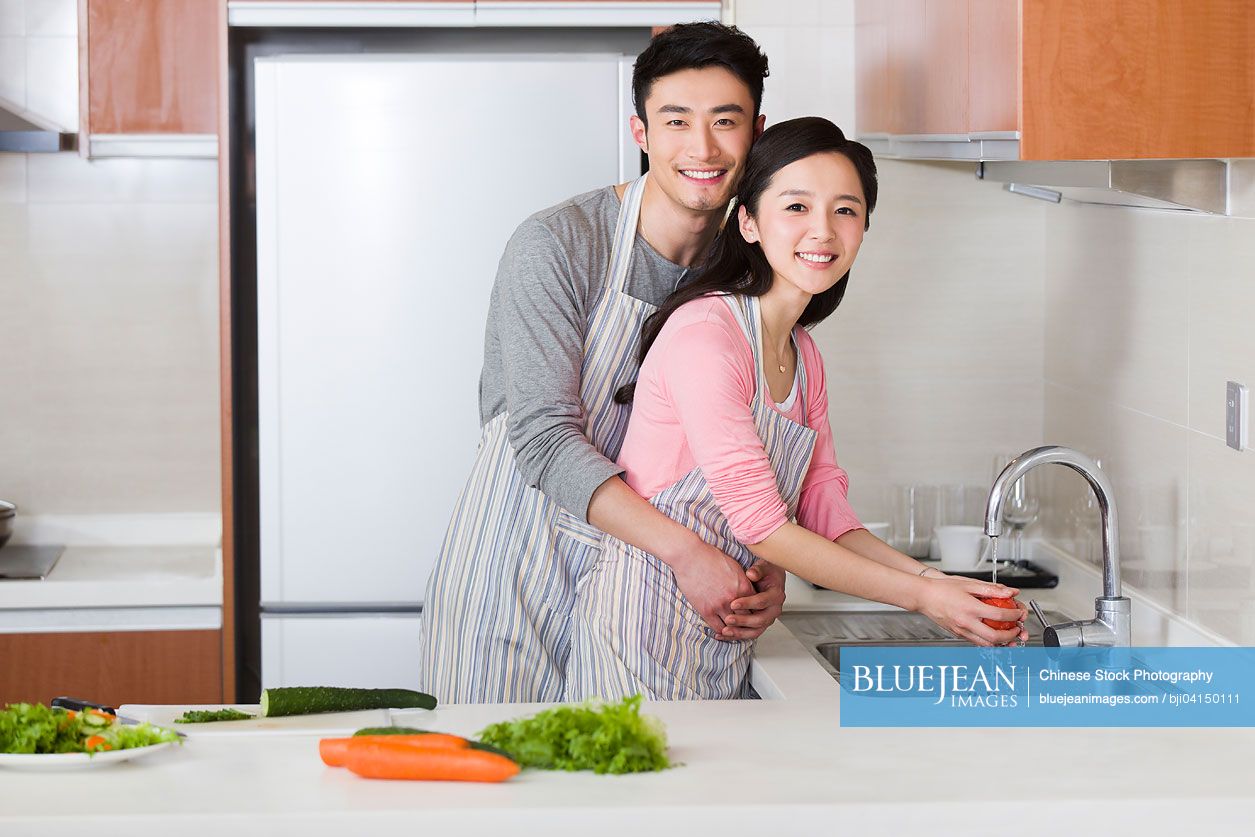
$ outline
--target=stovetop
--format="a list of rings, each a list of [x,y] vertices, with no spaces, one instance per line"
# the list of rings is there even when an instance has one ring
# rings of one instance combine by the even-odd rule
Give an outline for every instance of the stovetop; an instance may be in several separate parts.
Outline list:
[[[63,553],[65,547],[57,545],[20,545],[16,546],[9,544],[0,550],[0,580],[30,580],[46,578]]]

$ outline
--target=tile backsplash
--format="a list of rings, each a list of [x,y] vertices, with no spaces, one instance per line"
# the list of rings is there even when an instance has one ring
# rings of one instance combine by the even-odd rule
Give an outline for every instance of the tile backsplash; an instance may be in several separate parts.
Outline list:
[[[1100,457],[1116,488],[1125,581],[1160,603],[1234,642],[1255,645],[1255,455],[1225,446],[1224,411],[1227,379],[1255,386],[1255,283],[1251,267],[1255,253],[1255,220],[1064,203],[1048,214],[1046,226],[1054,257],[1046,275],[1045,434],[1049,441],[1072,445]],[[1075,511],[1088,490],[1080,480],[1065,474],[1052,479],[1046,535],[1098,556],[1092,526],[1079,527]]]
[[[24,516],[216,513],[220,505],[217,259],[217,165],[205,160],[86,160],[73,153],[0,155],[0,357],[0,496],[18,503]],[[78,0],[0,0],[0,96],[49,121],[78,130]]]
[[[87,161],[74,154],[0,154],[0,353],[7,359],[0,369],[0,495],[19,504],[26,515],[216,512],[219,507],[218,303],[217,294],[217,167],[215,161],[115,160]]]
[[[995,454],[1018,452],[1041,442],[1043,418],[1043,341],[1042,322],[1044,223],[1046,205],[1004,193],[974,180],[971,165],[880,160],[880,200],[851,276],[846,296],[835,314],[812,331],[825,357],[832,429],[840,463],[851,475],[851,500],[864,520],[887,520],[887,487],[910,483],[990,485]]]
[[[1255,645],[1255,454],[1224,446],[1225,381],[1255,382],[1255,220],[1070,203],[1055,206],[1010,196],[972,178],[972,166],[880,160],[881,200],[840,310],[814,332],[826,358],[833,430],[840,460],[851,473],[851,498],[865,520],[885,515],[885,485],[909,482],[990,484],[992,455],[1049,443],[1071,445],[1100,458],[1115,486],[1124,560],[1124,580],[1159,603],[1234,642]],[[770,121],[811,113],[830,117],[854,136],[853,3],[816,0],[736,0],[734,21],[762,43],[773,65],[762,106]],[[1079,475],[1058,467],[1043,470],[1043,518],[1030,530],[1095,561],[1099,555],[1097,512]]]
[[[0,97],[70,132],[77,131],[79,118],[78,41],[78,0],[0,0]]]

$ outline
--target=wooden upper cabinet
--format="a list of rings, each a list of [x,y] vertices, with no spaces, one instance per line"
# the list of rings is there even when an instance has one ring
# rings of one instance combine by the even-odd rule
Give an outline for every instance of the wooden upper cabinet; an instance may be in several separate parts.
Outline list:
[[[924,79],[923,124],[927,125],[930,133],[949,134],[965,134],[969,129],[969,4],[968,0],[927,0],[923,14],[924,50]]]
[[[856,116],[860,134],[918,135],[923,134],[966,134],[970,131],[969,74],[969,0],[860,0],[856,6]]]
[[[1255,20],[1249,0],[1020,0],[856,0],[857,109],[860,135],[987,135],[991,132],[1019,132],[1019,159],[1030,160],[1255,157]]]
[[[887,23],[886,4],[861,0],[855,5],[855,81],[857,94],[855,100],[857,131],[862,136],[886,134],[891,133],[889,121]]]
[[[1015,132],[1018,128],[1019,50],[1019,3],[1014,0],[967,0],[967,47],[968,133]]]
[[[82,0],[86,5],[86,73],[86,134],[212,134],[217,132],[217,41],[219,0]]]
[[[1255,10],[1249,0],[1113,0],[1021,0],[1023,14],[1021,153],[1023,159],[1218,158],[1255,156]]]
[[[925,132],[924,111],[926,96],[923,83],[927,71],[926,38],[925,22],[922,15],[923,7],[917,0],[885,0],[887,62],[886,60],[886,89],[888,96],[888,116],[889,132],[895,134],[915,134]]]

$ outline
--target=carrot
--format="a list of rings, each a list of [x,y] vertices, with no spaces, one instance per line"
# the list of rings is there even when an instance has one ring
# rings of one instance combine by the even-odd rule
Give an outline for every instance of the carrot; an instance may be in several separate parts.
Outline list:
[[[357,736],[346,738],[321,739],[319,743],[320,756],[326,765],[338,767],[346,765],[350,750],[360,742],[367,742],[382,739],[399,742],[411,747],[437,749],[460,749],[469,746],[467,739],[455,735],[440,733],[428,733],[419,735],[399,735]]]
[[[380,740],[360,741],[349,748],[346,766],[355,774],[368,778],[458,781],[499,782],[519,773],[519,766],[510,759],[495,753],[469,748],[449,749],[417,747],[387,739],[396,737],[380,737]]]
[[[329,738],[319,740],[319,752],[321,759],[326,766],[339,767],[344,766],[347,760],[348,746],[351,740],[350,738]]]
[[[85,750],[89,751],[93,751],[97,749],[104,750],[110,750],[111,746],[107,743],[103,737],[99,735],[93,735],[86,739],[84,746]]]

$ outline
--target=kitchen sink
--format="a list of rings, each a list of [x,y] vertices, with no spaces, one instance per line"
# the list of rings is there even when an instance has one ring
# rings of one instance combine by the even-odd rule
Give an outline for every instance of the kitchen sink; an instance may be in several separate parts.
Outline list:
[[[870,609],[818,612],[785,612],[779,619],[796,636],[834,679],[839,679],[841,647],[918,647],[922,646],[953,647],[968,645],[966,641],[951,636],[922,614],[899,610]],[[1029,633],[1028,645],[1041,647],[1042,643],[1041,627],[1033,618],[1024,623]],[[1051,624],[1071,621],[1072,617],[1056,610],[1044,609],[1045,616]]]

